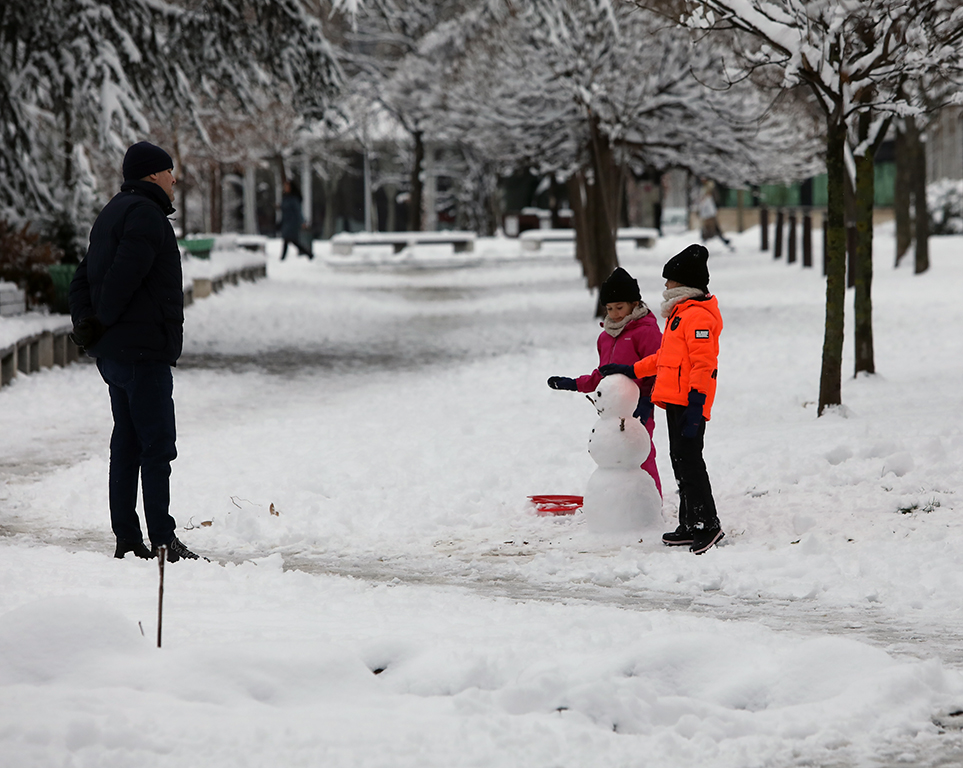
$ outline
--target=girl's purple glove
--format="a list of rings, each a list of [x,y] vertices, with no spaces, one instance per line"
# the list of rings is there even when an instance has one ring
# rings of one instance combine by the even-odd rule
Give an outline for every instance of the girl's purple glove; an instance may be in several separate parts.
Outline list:
[[[571,378],[554,376],[548,379],[548,386],[553,389],[560,390],[577,391],[577,385],[575,380]]]
[[[634,366],[621,364],[607,364],[599,367],[598,369],[602,376],[607,376],[617,374],[622,374],[632,379],[636,378]]]

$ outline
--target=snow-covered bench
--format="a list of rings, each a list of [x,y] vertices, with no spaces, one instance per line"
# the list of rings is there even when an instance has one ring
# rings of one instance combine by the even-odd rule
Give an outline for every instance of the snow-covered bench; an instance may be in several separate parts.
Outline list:
[[[266,254],[268,238],[260,235],[242,235],[238,234],[235,240],[235,247],[242,250],[250,251],[262,254]]]
[[[539,251],[543,243],[564,242],[574,242],[574,229],[534,229],[522,232],[519,236],[522,250],[527,251]],[[619,228],[617,235],[617,241],[633,241],[636,247],[650,248],[654,246],[659,236],[658,229],[635,227],[633,228]]]
[[[184,275],[190,286],[191,300],[204,298],[221,290],[226,283],[236,285],[242,280],[252,282],[265,277],[267,273],[266,258],[262,253],[240,247],[233,250],[222,249],[215,246],[207,259],[188,259],[184,264]]]
[[[391,246],[394,253],[399,253],[404,249],[419,245],[451,245],[455,253],[474,252],[476,236],[475,232],[459,231],[441,231],[439,232],[389,232],[339,233],[331,238],[331,254],[338,256],[347,256],[352,254],[355,247],[374,246]]]
[[[13,318],[5,318],[0,326],[0,386],[9,384],[18,373],[29,374],[55,365],[64,366],[78,359],[80,350],[67,338],[73,326],[68,315],[45,315],[38,313],[27,313]]]
[[[624,228],[620,228],[617,233],[617,240],[621,241],[632,240],[637,248],[649,248],[654,247],[659,237],[659,233],[657,229],[653,228],[633,227],[628,227]]]
[[[257,235],[245,235],[233,233],[220,233],[204,235],[196,235],[180,240],[184,281],[185,305],[189,305],[196,299],[204,298],[220,290],[227,283],[237,285],[240,280],[253,281],[266,277],[267,271],[266,244],[268,238]]]

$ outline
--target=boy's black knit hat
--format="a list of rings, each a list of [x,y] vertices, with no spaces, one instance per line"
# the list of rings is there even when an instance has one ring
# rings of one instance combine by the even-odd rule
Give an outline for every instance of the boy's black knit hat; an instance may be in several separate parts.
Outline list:
[[[662,275],[665,279],[674,281],[686,286],[699,289],[708,292],[709,274],[707,265],[708,255],[707,249],[702,244],[692,244],[671,259],[665,264]]]
[[[599,300],[601,305],[620,302],[632,302],[641,301],[641,294],[637,280],[631,277],[627,271],[619,266],[604,282],[600,289]]]
[[[125,181],[142,179],[154,173],[159,173],[166,170],[173,169],[174,165],[172,158],[166,151],[159,147],[146,141],[142,141],[130,146],[126,153],[123,163],[123,175]]]

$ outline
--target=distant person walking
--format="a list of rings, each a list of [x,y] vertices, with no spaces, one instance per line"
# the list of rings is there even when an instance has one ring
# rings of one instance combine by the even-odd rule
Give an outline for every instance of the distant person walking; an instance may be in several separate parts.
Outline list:
[[[199,557],[175,537],[176,522],[169,512],[171,462],[176,456],[172,369],[182,350],[184,303],[181,257],[173,228],[167,217],[173,213],[173,162],[168,152],[146,141],[132,145],[124,156],[122,189],[102,210],[92,227],[87,254],[78,267],[70,287],[69,302],[74,328],[71,339],[97,361],[97,367],[108,386],[114,425],[110,442],[109,503],[112,529],[116,539],[115,558],[123,558],[128,551],[144,559],[155,557],[158,546],[167,546],[169,562]],[[139,478],[142,489],[143,511],[151,547],[145,545],[136,509]]]
[[[302,245],[302,232],[304,225],[304,218],[302,208],[302,197],[298,186],[287,179],[284,183],[281,205],[281,223],[280,228],[283,244],[280,259],[285,260],[289,245],[294,245],[299,253],[313,260],[313,253]]]
[[[706,423],[710,418],[716,387],[719,340],[723,323],[716,298],[708,292],[708,253],[704,245],[692,244],[667,262],[662,274],[666,280],[660,314],[667,320],[659,351],[630,365],[614,364],[601,366],[599,370],[604,376],[619,373],[638,378],[656,376],[651,393],[652,402],[665,409],[668,432],[670,459],[679,489],[679,524],[676,530],[663,534],[663,543],[668,546],[687,546],[696,554],[704,553],[724,537],[718,517],[703,454]]]
[[[698,213],[701,224],[701,234],[702,242],[705,243],[717,236],[732,251],[734,247],[729,239],[725,237],[718,222],[718,212],[714,197],[715,189],[712,181],[704,181],[698,205]]]

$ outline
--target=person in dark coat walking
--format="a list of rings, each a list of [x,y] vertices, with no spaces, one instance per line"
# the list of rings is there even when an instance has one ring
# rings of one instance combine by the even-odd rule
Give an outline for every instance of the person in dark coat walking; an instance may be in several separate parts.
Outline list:
[[[169,562],[199,557],[175,537],[176,522],[169,512],[171,461],[176,457],[172,370],[182,350],[184,303],[181,257],[173,228],[167,217],[173,213],[173,162],[168,152],[146,141],[132,145],[124,156],[122,190],[101,210],[91,230],[88,250],[70,285],[69,302],[74,329],[70,337],[94,359],[108,388],[114,425],[110,443],[109,502],[112,528],[117,541],[114,556],[121,559],[128,551],[144,559],[155,557],[157,548],[165,545]],[[138,480],[142,488],[144,516],[151,547],[145,545],[136,509]]]
[[[299,253],[313,260],[313,253],[302,246],[301,236],[304,223],[302,207],[302,199],[299,188],[290,181],[284,181],[281,205],[281,224],[280,229],[283,242],[280,260],[286,259],[289,244],[294,245]]]

